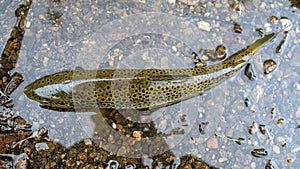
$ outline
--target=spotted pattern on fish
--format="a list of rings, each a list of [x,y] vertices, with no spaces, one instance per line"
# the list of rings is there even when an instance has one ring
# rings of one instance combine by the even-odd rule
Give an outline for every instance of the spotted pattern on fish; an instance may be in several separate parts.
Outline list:
[[[197,68],[165,69],[125,69],[87,70],[77,69],[73,71],[64,71],[42,77],[25,87],[24,91],[27,97],[38,102],[43,106],[50,108],[57,109],[96,108],[136,109],[141,110],[158,108],[176,103],[190,98],[200,94],[209,89],[219,84],[230,77],[246,65],[256,51],[274,38],[280,32],[268,34],[264,36],[245,48],[237,52],[221,62],[213,65],[196,67]]]

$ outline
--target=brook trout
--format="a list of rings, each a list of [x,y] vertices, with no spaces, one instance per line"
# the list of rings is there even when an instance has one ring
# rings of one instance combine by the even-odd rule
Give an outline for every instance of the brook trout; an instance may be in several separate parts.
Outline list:
[[[170,105],[190,98],[198,95],[222,82],[233,75],[247,64],[255,52],[276,37],[279,32],[268,34],[264,36],[245,48],[235,53],[222,62],[212,65],[193,68],[169,69],[115,69],[93,70],[84,70],[64,71],[42,77],[25,87],[24,92],[27,97],[40,103],[41,106],[56,109],[72,109],[80,108],[84,109],[89,108],[126,109],[148,110]]]

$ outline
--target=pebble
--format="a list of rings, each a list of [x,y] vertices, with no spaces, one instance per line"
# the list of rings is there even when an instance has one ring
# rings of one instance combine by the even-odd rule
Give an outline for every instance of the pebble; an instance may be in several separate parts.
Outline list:
[[[172,46],[172,50],[175,52],[177,52],[177,50],[176,46]]]
[[[117,153],[117,154],[124,155],[126,154],[126,147],[123,146],[121,147],[120,148]]]
[[[241,1],[236,1],[233,8],[238,12],[242,12],[246,9],[245,8]]]
[[[265,32],[271,32],[272,30],[270,23],[266,23],[264,24],[265,30]]]
[[[207,148],[213,149],[217,149],[218,147],[218,142],[217,138],[212,137],[208,139],[207,142]]]
[[[121,130],[123,129],[123,126],[120,124],[116,124],[116,129]]]
[[[257,168],[256,165],[255,161],[254,163],[253,161],[250,165],[252,169],[253,167],[253,169]]]
[[[192,166],[190,164],[186,164],[183,168],[184,169],[192,169]]]
[[[2,77],[2,82],[4,83],[8,81],[8,78],[5,76]]]
[[[276,145],[273,145],[273,152],[276,154],[280,154],[280,147]]]
[[[254,121],[253,120],[252,124],[249,129],[249,134],[251,134],[251,135],[256,133],[259,129],[258,128],[258,124]]]
[[[235,33],[240,33],[241,34],[242,33],[242,29],[240,25],[238,23],[234,23],[234,25],[233,29]]]
[[[117,128],[115,123],[112,123],[112,128],[115,129]]]
[[[86,145],[92,145],[92,141],[89,139],[84,139],[85,146]]]
[[[143,133],[142,131],[134,131],[133,133],[133,137],[137,138],[141,138]]]
[[[221,163],[224,162],[228,160],[227,158],[219,158],[219,160],[217,160]]]
[[[286,17],[281,17],[280,20],[281,23],[283,28],[284,28],[285,31],[289,31],[292,27],[292,22]]]
[[[24,27],[29,28],[31,24],[31,23],[32,22],[28,21],[26,22],[26,26]]]
[[[46,150],[49,149],[48,145],[44,142],[40,143],[35,144],[35,149],[38,151],[42,150]]]
[[[260,6],[260,8],[264,8],[263,9],[266,7],[266,3],[264,2],[262,2]]]
[[[264,74],[266,75],[274,71],[277,67],[277,66],[276,62],[271,59],[267,59],[269,60],[264,61],[263,68],[264,66]]]
[[[211,29],[211,25],[207,22],[203,21],[199,21],[197,24],[199,29],[206,31],[208,31],[208,33]]]
[[[285,122],[284,118],[280,117],[278,117],[276,123],[276,124],[280,124]]]
[[[225,46],[224,45],[220,45],[216,47],[216,49],[215,53],[217,56],[217,58],[221,60],[225,58],[227,54],[227,50]]]
[[[275,16],[270,16],[269,19],[272,23],[277,23],[278,22],[278,18]]]
[[[83,161],[86,161],[87,159],[87,155],[84,153],[79,153],[77,157],[79,157],[77,158]]]

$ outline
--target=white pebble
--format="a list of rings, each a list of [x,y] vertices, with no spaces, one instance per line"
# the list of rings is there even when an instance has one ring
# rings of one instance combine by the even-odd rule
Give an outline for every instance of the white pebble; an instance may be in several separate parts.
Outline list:
[[[224,162],[228,160],[227,158],[219,158],[219,160],[217,160],[221,163]]]
[[[114,123],[112,123],[112,128],[116,129],[116,124]]]
[[[284,17],[283,17],[279,19],[281,20],[280,21],[282,25],[283,29],[283,30],[288,31],[292,28],[292,23],[288,18]]]
[[[273,145],[273,152],[276,154],[280,154],[280,147],[276,145]]]
[[[26,28],[29,28],[31,24],[30,20],[29,22],[28,20],[26,23]]]
[[[262,2],[260,6],[260,7],[264,9],[266,7],[266,3],[264,2]]]
[[[174,4],[176,3],[176,0],[168,0],[169,3]]]
[[[172,50],[175,52],[177,52],[177,50],[176,46],[172,46]]]
[[[203,21],[199,21],[197,24],[199,29],[201,29],[209,32],[211,28],[210,24],[207,22]]]

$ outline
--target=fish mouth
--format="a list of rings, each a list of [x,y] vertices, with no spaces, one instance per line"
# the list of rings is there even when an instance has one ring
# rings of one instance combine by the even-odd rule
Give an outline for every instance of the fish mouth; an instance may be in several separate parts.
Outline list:
[[[24,88],[23,93],[24,91],[24,93],[29,99],[34,100],[38,99],[39,97],[36,93],[34,88],[33,87],[33,83],[32,83],[28,85]]]
[[[32,98],[28,96],[31,96],[32,92],[32,90],[31,85],[27,85],[24,89],[23,92],[24,90],[25,95],[31,99]]]

